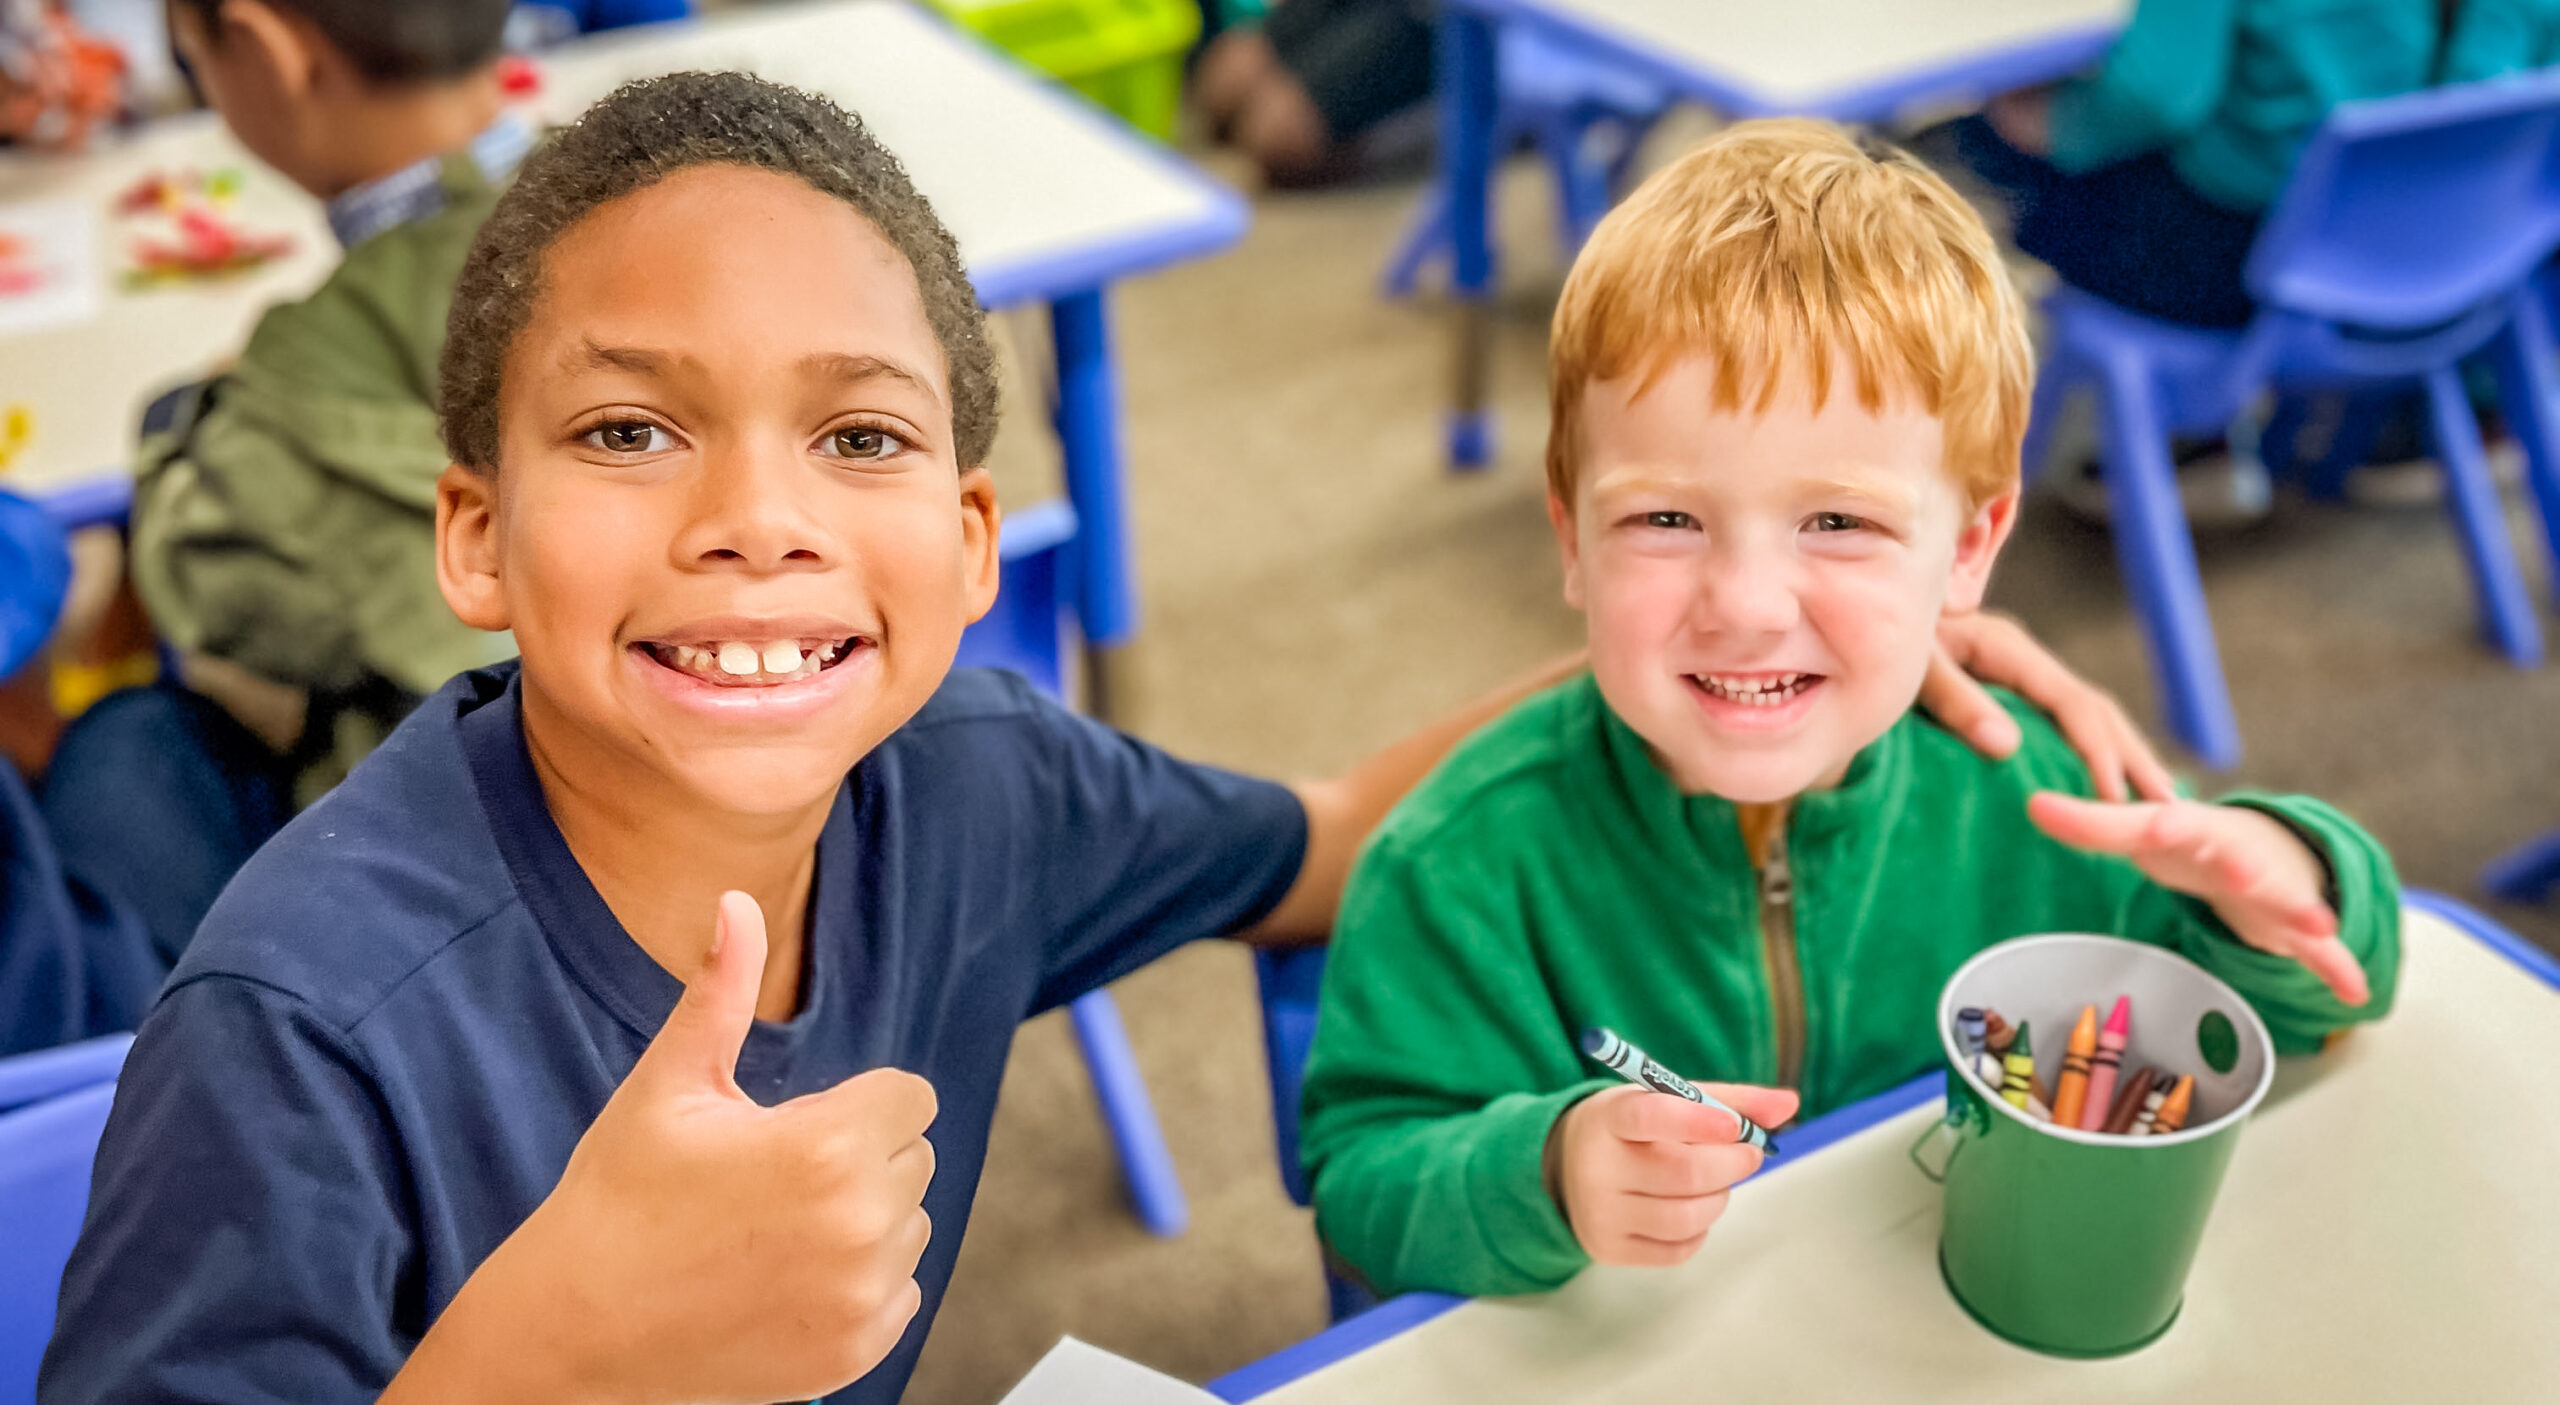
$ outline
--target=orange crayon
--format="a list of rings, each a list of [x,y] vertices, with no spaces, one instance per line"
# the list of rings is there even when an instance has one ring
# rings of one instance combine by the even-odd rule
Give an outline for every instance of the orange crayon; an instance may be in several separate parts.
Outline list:
[[[2083,1131],[2100,1131],[2109,1119],[2119,1075],[2122,1056],[2129,1038],[2129,997],[2119,996],[2096,1040],[2096,1051],[2092,1059],[2084,1104],[2077,1125]]]
[[[2190,1114],[2194,1080],[2192,1075],[2181,1076],[2163,1101],[2153,1121],[2153,1131],[2157,1134],[2166,1134],[2181,1130]]]
[[[2081,1124],[2089,1090],[2092,1060],[2096,1050],[2098,1027],[2095,1006],[2083,1006],[2068,1039],[2051,1107],[2055,1122],[2062,1126],[2078,1128]]]

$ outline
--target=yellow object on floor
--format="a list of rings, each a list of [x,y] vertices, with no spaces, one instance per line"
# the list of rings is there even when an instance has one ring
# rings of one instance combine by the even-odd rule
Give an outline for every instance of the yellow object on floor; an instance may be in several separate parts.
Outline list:
[[[56,713],[66,721],[77,716],[110,693],[124,688],[147,686],[159,677],[159,661],[157,653],[146,651],[101,663],[56,660],[51,669],[51,696]]]

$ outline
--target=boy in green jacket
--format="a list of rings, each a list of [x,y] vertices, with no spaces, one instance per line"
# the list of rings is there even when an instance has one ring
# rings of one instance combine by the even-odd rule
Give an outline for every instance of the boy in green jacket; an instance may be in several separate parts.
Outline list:
[[[1981,220],[1938,179],[1901,154],[1864,150],[1822,123],[1762,122],[1735,126],[1658,175],[1604,223],[1573,269],[1552,333],[1550,503],[1570,601],[1588,615],[1591,674],[1529,699],[1463,745],[1381,826],[1345,892],[1306,1084],[1302,1140],[1321,1235],[1378,1289],[1495,1294],[1554,1288],[1591,1262],[1666,1266],[1689,1258],[1759,1157],[1726,1114],[1615,1081],[1577,1052],[1582,1029],[1608,1025],[1686,1076],[1745,1084],[1715,1091],[1764,1126],[1836,1108],[1922,1074],[1937,1057],[1932,1010],[1946,976],[1990,943],[2050,929],[2113,932],[2180,950],[2247,994],[2287,1052],[2388,1008],[2398,965],[2396,879],[2375,841],[2319,801],[2273,795],[2109,805],[2041,713],[2012,706],[2027,740],[2008,762],[1988,762],[1910,709],[1941,613],[1976,609],[2013,518],[2033,366],[2018,303]]]

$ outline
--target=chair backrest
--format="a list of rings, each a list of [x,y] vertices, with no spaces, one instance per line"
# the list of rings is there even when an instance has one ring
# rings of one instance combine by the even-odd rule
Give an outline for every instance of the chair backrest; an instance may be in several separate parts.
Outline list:
[[[118,1033],[0,1059],[0,1114],[80,1089],[115,1081],[134,1038],[131,1033]]]
[[[66,532],[40,503],[0,490],[0,675],[13,674],[39,651],[51,635],[66,597],[72,572]]]
[[[1078,524],[1073,510],[1064,500],[1052,500],[1007,516],[1000,535],[1001,581],[998,597],[987,615],[964,632],[955,662],[957,666],[1005,668],[1016,672],[1053,697],[1064,696],[1066,572]]]
[[[1312,1044],[1325,957],[1324,947],[1288,948],[1257,947],[1254,952],[1264,1029],[1266,1056],[1281,1182],[1295,1204],[1309,1203],[1299,1152],[1298,1113],[1305,1063]]]
[[[93,1160],[113,1097],[114,1083],[96,1083],[0,1114],[0,1405],[33,1405],[38,1368],[53,1325],[61,1277],[85,1216]]]
[[[2560,247],[2560,68],[2524,75],[2340,105],[2313,135],[2253,247],[2246,275],[2253,295],[2272,308],[2382,332],[2415,331],[2448,322],[2485,300],[2514,289]]]

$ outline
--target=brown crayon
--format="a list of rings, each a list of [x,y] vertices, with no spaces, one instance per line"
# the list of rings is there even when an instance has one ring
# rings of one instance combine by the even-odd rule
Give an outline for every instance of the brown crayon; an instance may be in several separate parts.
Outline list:
[[[1985,1025],[1984,1048],[1996,1056],[2005,1056],[2015,1037],[2015,1029],[1995,1010],[1984,1011]]]
[[[2056,1097],[2051,1104],[2055,1120],[2062,1125],[2078,1128],[2081,1122],[2098,1035],[2097,1013],[2093,1004],[2083,1008],[2069,1036],[2057,1082]]]
[[[2146,1097],[2160,1077],[2159,1070],[2146,1066],[2124,1083],[2117,1093],[2106,1119],[2099,1129],[2103,1134],[2118,1135],[2127,1134]]]
[[[2180,1077],[2162,1103],[2154,1122],[2154,1134],[2165,1134],[2177,1131],[2183,1127],[2190,1112],[2194,1080],[2192,1074]]]

